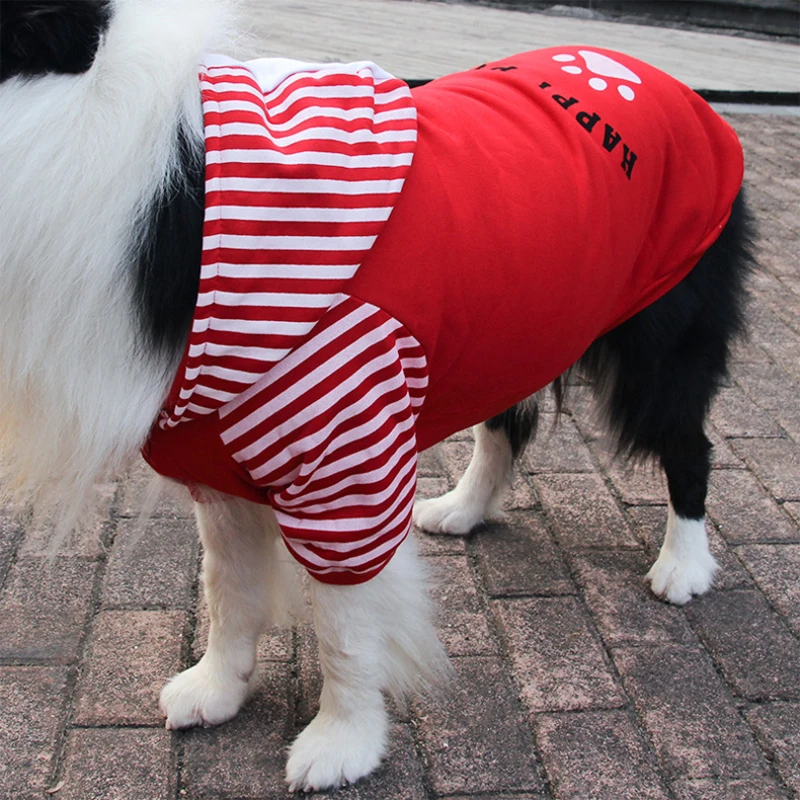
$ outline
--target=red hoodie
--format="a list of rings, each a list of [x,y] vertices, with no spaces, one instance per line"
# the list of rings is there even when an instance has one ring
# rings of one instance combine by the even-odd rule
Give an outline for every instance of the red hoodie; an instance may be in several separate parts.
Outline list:
[[[202,282],[192,338],[165,410],[144,455],[161,474],[274,506],[288,549],[321,581],[353,584],[373,577],[387,562],[410,528],[416,453],[462,428],[489,418],[543,387],[570,366],[595,339],[663,295],[683,278],[720,233],[742,181],[742,150],[732,129],[688,88],[643,62],[596,48],[564,47],[524,54],[437,80],[413,92],[413,106],[401,84],[372,65],[343,65],[325,70],[278,60],[208,67],[204,77],[208,185]]]

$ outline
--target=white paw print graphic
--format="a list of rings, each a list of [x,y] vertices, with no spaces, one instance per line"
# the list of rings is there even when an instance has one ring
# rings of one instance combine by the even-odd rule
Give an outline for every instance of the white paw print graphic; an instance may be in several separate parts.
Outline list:
[[[569,64],[560,68],[565,72],[576,75],[582,74],[586,70],[594,75],[588,81],[590,87],[598,91],[603,91],[607,89],[609,84],[605,77],[628,82],[618,84],[616,88],[621,97],[628,101],[633,101],[636,95],[629,83],[638,85],[642,83],[640,77],[623,65],[611,58],[602,54],[587,50],[577,51],[586,63],[584,67],[574,64]],[[553,60],[559,62],[573,62],[577,60],[573,54],[559,54],[553,56]]]

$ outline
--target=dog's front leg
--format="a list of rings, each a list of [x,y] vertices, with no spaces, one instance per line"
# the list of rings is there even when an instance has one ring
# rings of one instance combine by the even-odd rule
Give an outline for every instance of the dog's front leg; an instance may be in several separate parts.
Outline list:
[[[166,728],[174,728],[218,724],[233,717],[246,699],[256,680],[256,652],[258,639],[270,620],[269,611],[270,573],[274,573],[279,530],[269,510],[241,500],[230,498],[219,502],[197,503],[195,508],[199,531],[204,548],[203,577],[210,616],[210,628],[206,653],[197,664],[171,679],[161,691],[160,706],[167,717]]]
[[[454,489],[439,497],[417,501],[414,506],[413,515],[414,523],[422,530],[432,533],[467,534],[486,519],[499,517],[502,513],[502,496],[512,474],[513,458],[512,448],[504,429],[490,429],[485,423],[473,427],[475,442],[472,458],[465,472]]]
[[[350,586],[327,585],[312,579],[312,596],[314,620],[324,681],[318,714],[293,743],[287,766],[287,780],[291,790],[319,790],[354,782],[376,769],[387,749],[388,721],[382,690],[397,696],[439,681],[450,668],[432,625],[424,567],[417,555],[415,543],[408,537],[382,573],[366,583]]]

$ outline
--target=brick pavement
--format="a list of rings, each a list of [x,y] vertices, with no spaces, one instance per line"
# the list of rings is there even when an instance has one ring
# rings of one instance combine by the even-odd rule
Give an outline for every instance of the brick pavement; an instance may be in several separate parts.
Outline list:
[[[732,116],[748,156],[747,184],[760,221],[760,266],[752,282],[752,338],[737,349],[733,375],[712,411],[710,433],[716,445],[710,509],[712,545],[723,567],[715,592],[678,610],[649,596],[642,577],[657,551],[666,517],[664,484],[659,474],[635,473],[610,462],[593,424],[586,388],[576,385],[561,425],[548,437],[548,423],[517,474],[505,522],[485,527],[467,539],[422,536],[422,550],[438,574],[439,629],[458,676],[444,697],[418,699],[393,718],[390,757],[374,776],[336,795],[355,800],[545,800],[784,800],[800,796],[800,249],[800,166],[796,157],[800,126],[798,117]],[[216,729],[165,732],[157,710],[158,689],[167,676],[197,660],[206,631],[206,617],[197,577],[199,552],[189,512],[166,498],[140,536],[133,536],[144,472],[141,467],[119,483],[103,487],[96,517],[85,534],[73,536],[50,567],[42,554],[47,528],[26,526],[0,511],[0,800],[54,797],[71,800],[251,800],[286,796],[282,775],[286,746],[314,713],[320,682],[311,629],[271,631],[260,647],[261,689],[235,720]],[[468,436],[462,433],[421,456],[420,493],[433,496],[453,485],[469,458]]]
[[[240,40],[241,55],[248,58],[290,54],[296,58],[313,61],[371,59],[402,78],[430,78],[530,49],[574,43],[586,43],[624,51],[665,70],[694,88],[766,91],[798,91],[800,87],[800,64],[796,45],[772,40],[759,40],[706,33],[523,12],[455,2],[415,2],[411,0],[261,0],[240,0],[244,5],[243,20],[251,35]]]

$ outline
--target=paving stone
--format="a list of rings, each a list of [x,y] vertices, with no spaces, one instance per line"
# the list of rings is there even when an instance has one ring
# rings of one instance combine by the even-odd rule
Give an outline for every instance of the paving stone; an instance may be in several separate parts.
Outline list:
[[[766,777],[758,777],[749,779],[733,780],[723,780],[705,779],[686,781],[679,781],[672,785],[677,800],[789,800],[789,795],[773,779]]]
[[[437,478],[443,474],[444,469],[439,458],[439,448],[438,445],[419,453],[417,465],[417,473],[418,477],[432,477]]]
[[[450,485],[448,480],[440,474],[435,475],[418,475],[417,479],[415,499],[429,499],[438,497],[450,490]]]
[[[713,593],[688,605],[686,611],[692,624],[735,693],[751,700],[774,699],[800,699],[800,644],[769,606],[760,591],[752,590]]]
[[[794,381],[800,380],[800,342],[791,327],[783,322],[775,312],[767,308],[765,303],[754,303],[750,310],[750,334],[754,342],[761,346],[777,364],[787,371]],[[772,236],[782,239],[781,246],[789,246],[788,238],[779,226],[773,226]],[[761,235],[771,235],[767,231],[769,220],[762,220],[760,224],[762,228]]]
[[[154,518],[141,529],[135,519],[120,522],[106,573],[102,601],[105,608],[188,608],[192,600],[192,589],[197,572],[198,537],[193,521],[180,519]]]
[[[741,455],[759,478],[763,481],[770,493],[778,500],[800,500],[800,445],[787,439],[737,439],[730,442],[736,453]]]
[[[714,400],[710,412],[710,419],[724,437],[772,437],[784,435],[782,430],[771,416],[754,403],[746,393],[737,387],[722,388]]]
[[[772,308],[784,322],[796,331],[800,330],[800,304],[798,300],[798,294],[790,290],[800,287],[800,279],[796,276],[782,276],[776,281],[777,287],[775,295],[769,301]],[[787,370],[796,378],[800,375],[800,371],[797,366],[790,363]],[[800,254],[800,237],[794,236],[797,249]]]
[[[95,578],[96,563],[77,558],[58,558],[51,564],[44,558],[25,558],[17,561],[9,572],[3,597],[0,601],[0,662],[29,662],[63,664],[75,661],[85,625],[91,612],[90,602]]]
[[[714,589],[752,588],[753,583],[748,574],[722,537],[711,524],[707,523],[706,528],[710,549],[719,564],[720,569],[714,580]],[[667,518],[667,507],[641,506],[627,509],[628,516],[634,521],[634,526],[639,536],[644,542],[651,556],[651,561],[655,560],[660,550],[665,534]]]
[[[559,417],[552,413],[545,413],[540,415],[538,434],[535,442],[527,448],[522,460],[523,467],[532,473],[549,472],[563,473],[580,472],[593,472],[595,468],[590,452],[573,420],[563,415]]]
[[[248,19],[259,37],[247,37],[245,54],[249,57],[267,52],[314,60],[332,56],[348,59],[370,57],[396,75],[436,77],[444,72],[472,67],[482,58],[487,60],[528,49],[573,41],[603,42],[606,46],[629,51],[635,57],[654,60],[656,65],[692,86],[715,88],[761,89],[765,86],[791,91],[796,89],[796,49],[791,43],[752,40],[722,36],[637,25],[623,25],[607,20],[527,13],[467,5],[424,3],[413,14],[398,15],[393,5],[373,0],[350,0],[339,9],[332,9],[326,0],[310,0],[302,6],[310,21],[304,26],[295,5],[280,3],[274,9],[257,5]],[[780,138],[771,143],[776,150],[786,146]]]
[[[170,482],[159,479],[152,470],[144,461],[140,459],[125,478],[119,514],[123,517],[138,517],[143,508],[147,508],[147,517],[157,518],[164,517],[194,519],[194,512],[190,496],[184,488]]]
[[[753,542],[791,541],[800,542],[800,532],[770,496],[765,493],[754,476],[745,470],[712,470],[707,503],[709,515],[719,527],[720,532],[730,544]]]
[[[737,548],[737,553],[759,587],[797,635],[800,636],[800,545],[755,545]]]
[[[734,343],[731,351],[732,355],[731,361],[736,372],[737,384],[739,375],[743,374],[745,366],[748,370],[754,365],[761,364],[765,362],[770,363],[767,355],[763,349],[751,341],[746,338],[742,339],[741,338]],[[750,191],[753,191],[752,186]]]
[[[666,479],[662,469],[653,464],[634,465],[623,460],[611,458],[606,448],[599,444],[592,444],[591,448],[622,499],[628,505],[656,505],[664,504],[668,499],[668,491]]]
[[[323,680],[318,655],[318,645],[313,626],[309,624],[297,626],[297,667],[298,685],[297,720],[299,725],[306,726],[313,718],[319,709],[319,699],[323,684]]]
[[[502,507],[504,515],[489,524],[505,521],[511,512],[532,509],[539,501],[529,475],[517,467],[512,477],[510,485],[504,492]]]
[[[284,797],[287,793],[284,777],[286,748],[298,730],[293,730],[292,719],[293,700],[291,671],[289,665],[269,661],[257,691],[233,720],[212,728],[198,728],[175,733],[175,739],[182,744],[184,753],[183,788],[192,800],[227,798],[261,798]]]
[[[409,724],[392,724],[390,728],[388,753],[380,767],[371,775],[342,791],[341,796],[347,800],[374,800],[381,798],[396,800],[427,800],[428,795],[424,785],[423,769],[416,752]],[[331,797],[331,793],[310,794],[310,800],[321,800]]]
[[[169,733],[164,730],[130,729],[100,729],[96,730],[72,730],[68,737],[62,789],[53,795],[61,800],[144,800],[172,800],[175,796],[175,761]]]
[[[0,672],[0,800],[16,800],[27,795],[40,797],[43,789],[48,788],[54,767],[59,738],[64,722],[67,697],[67,669],[52,667],[1,667]]]
[[[467,537],[458,535],[442,534],[430,534],[415,528],[411,535],[414,535],[418,544],[420,555],[425,556],[433,555],[464,554],[467,552]]]
[[[544,763],[556,800],[608,800],[613,797],[628,800],[667,800],[668,796],[657,773],[656,766],[640,731],[627,711],[591,711],[566,714],[541,714],[536,717],[537,739]]]
[[[746,712],[747,720],[755,731],[760,744],[774,764],[783,781],[796,795],[800,797],[800,704],[776,703],[767,703],[750,709]]]
[[[639,546],[616,502],[600,476],[593,474],[562,474],[558,475],[535,475],[533,481],[560,545],[566,549],[635,547]]]
[[[491,602],[498,619],[510,653],[515,677],[525,703],[532,712],[582,710],[619,707],[626,702],[604,657],[603,649],[596,635],[591,629],[587,615],[575,597],[501,600]]]
[[[59,556],[70,556],[97,559],[105,555],[106,549],[104,540],[110,526],[108,519],[117,489],[117,484],[103,484],[96,487],[96,493],[93,499],[94,504],[84,520],[67,535],[57,551]],[[19,550],[20,556],[50,556],[52,552],[52,543],[54,532],[53,519],[35,519],[27,528]]]
[[[794,296],[789,295],[789,302],[796,302],[800,297],[800,274],[793,274],[791,275],[781,276],[779,279],[781,284],[786,288],[789,288]]]
[[[470,433],[470,438],[466,440],[458,440],[448,439],[439,445],[437,454],[443,469],[442,474],[448,478],[452,487],[457,484],[469,465],[474,447],[474,441]]]
[[[494,596],[574,594],[576,590],[559,551],[554,543],[551,535],[538,515],[529,513],[510,516],[506,524],[496,525],[487,530],[480,531],[473,537],[474,549],[477,554],[481,573],[489,595]]]
[[[614,650],[613,657],[622,676],[625,688],[633,700],[637,712],[654,744],[661,767],[672,778],[705,778],[710,777],[739,778],[765,774],[766,768],[749,731],[744,725],[731,698],[714,670],[709,658],[701,651],[673,646],[657,646]]]
[[[465,795],[448,795],[446,800],[542,800],[549,799],[552,795],[545,793],[538,793],[522,792],[524,793],[513,792],[513,794],[504,793],[500,794],[496,793],[485,793]]]
[[[23,537],[24,531],[22,523],[11,515],[6,515],[0,512],[0,591],[2,589],[6,576],[17,551],[18,546]]]
[[[800,441],[800,404],[797,400],[800,395],[800,382],[796,382],[784,371],[764,358],[760,358],[757,363],[747,365],[747,369],[737,369],[736,380],[759,406],[767,410],[796,441]]]
[[[436,608],[436,627],[440,640],[450,656],[479,655],[489,655],[497,653],[497,645],[490,631],[485,612],[480,602],[472,571],[466,556],[439,556],[428,558],[434,577],[432,595]]]
[[[759,265],[761,269],[755,271],[751,279],[751,284],[762,305],[766,305],[785,323],[796,330],[800,327],[800,315],[797,308],[796,298],[792,297],[791,291],[787,291],[787,285],[772,271],[781,272],[781,261],[765,252],[766,257],[761,259]],[[789,237],[783,235],[784,240]]]
[[[570,386],[565,399],[565,408],[571,415],[573,421],[580,432],[582,439],[586,442],[593,442],[605,436],[605,427],[600,417],[593,387],[586,385]]]
[[[744,469],[745,466],[743,460],[736,455],[722,436],[713,425],[706,423],[706,434],[712,445],[711,458],[711,463],[712,469]]]
[[[496,658],[463,657],[452,660],[457,675],[450,690],[437,703],[428,697],[414,702],[418,720],[418,738],[428,764],[428,781],[435,794],[510,792],[540,792],[543,788],[536,766],[532,733],[528,729],[515,691],[502,661]]]
[[[798,535],[800,535],[800,502],[787,502],[782,505],[783,510],[787,512],[793,520],[798,531]]]
[[[651,560],[644,552],[597,551],[573,554],[570,558],[584,592],[585,599],[607,646],[662,644],[670,643],[696,645],[697,640],[680,609],[655,599],[644,577],[649,569]]]
[[[114,725],[163,726],[164,718],[158,706],[159,693],[166,681],[181,670],[182,635],[185,623],[185,614],[175,611],[106,611],[98,614],[94,621],[89,652],[83,665],[78,690],[74,719],[77,724],[87,726]]]

